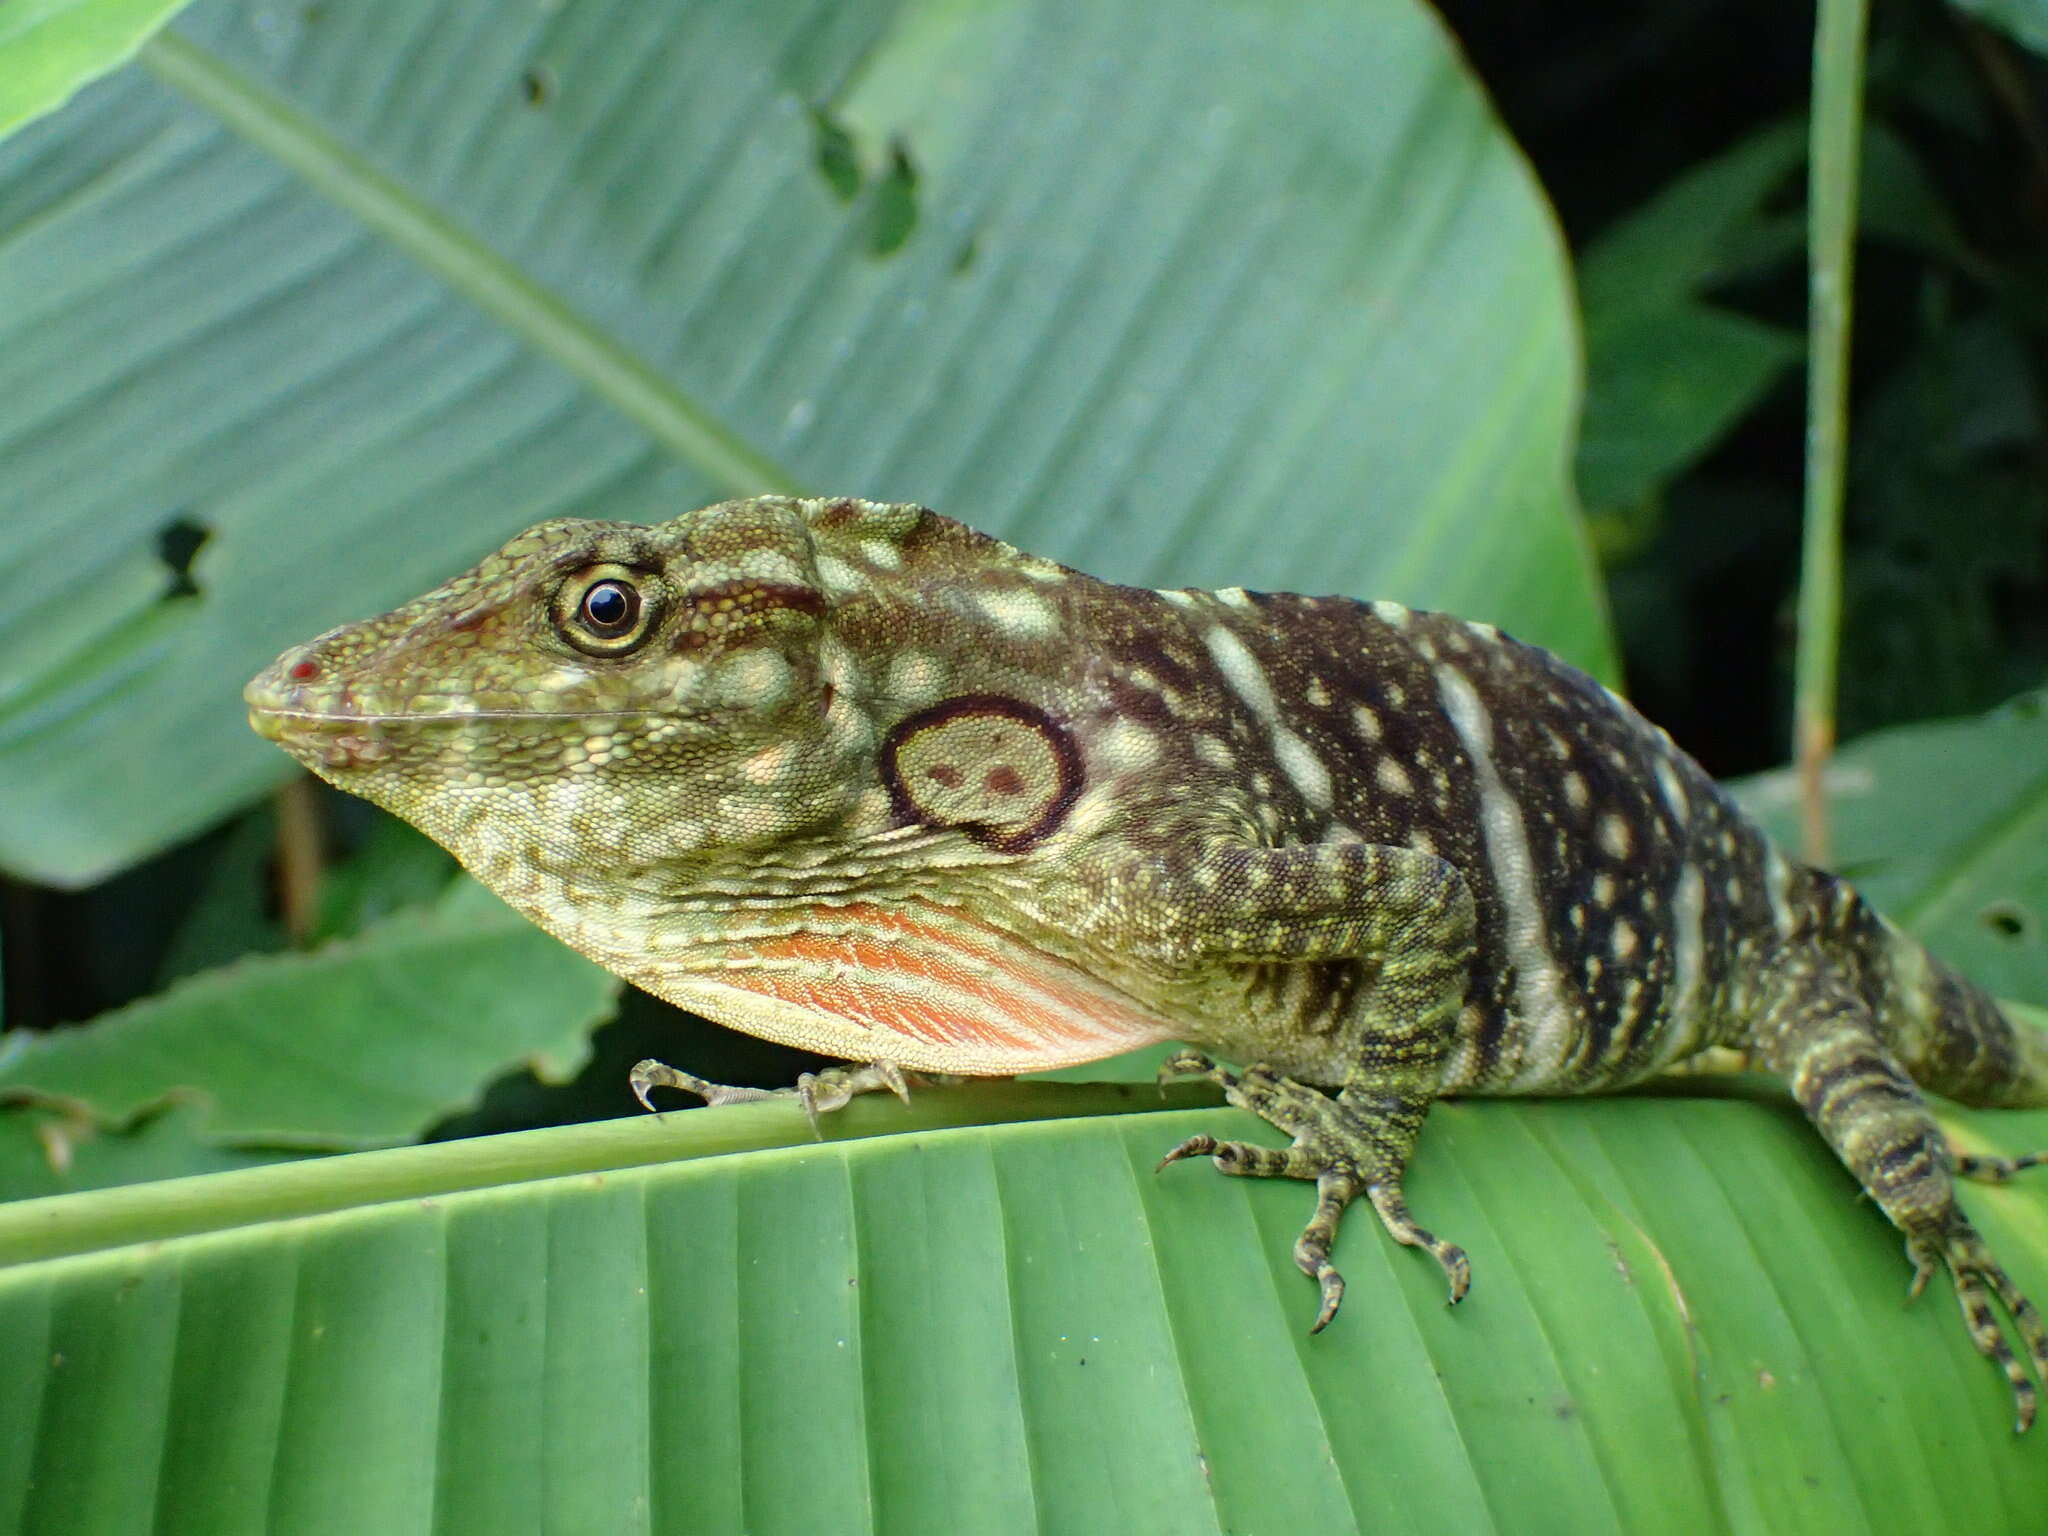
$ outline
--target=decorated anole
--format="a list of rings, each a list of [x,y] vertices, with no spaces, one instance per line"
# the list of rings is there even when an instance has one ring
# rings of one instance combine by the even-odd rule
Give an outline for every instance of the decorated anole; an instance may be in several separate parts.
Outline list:
[[[1430,1103],[1442,1095],[1570,1095],[1619,1088],[1716,1046],[1780,1073],[1817,1129],[1905,1238],[1917,1285],[1947,1267],[1973,1343],[2006,1374],[2024,1429],[2048,1366],[2048,1332],[1957,1204],[1955,1175],[2001,1178],[2042,1158],[1980,1159],[1954,1153],[1921,1098],[1922,1088],[1974,1105],[2048,1105],[2048,1038],[2021,1027],[1832,876],[1784,858],[1670,739],[1587,675],[1482,623],[1347,598],[1122,588],[1032,556],[916,506],[766,497],[711,506],[657,526],[558,520],[528,530],[467,574],[383,617],[338,629],[285,653],[247,689],[253,725],[328,779],[412,821],[533,922],[640,987],[741,1030],[858,1063],[803,1083],[805,1105],[823,1109],[912,1073],[1006,1074],[1087,1062],[1155,1041],[1183,1041],[1162,1075],[1202,1076],[1291,1139],[1285,1148],[1194,1135],[1166,1157],[1208,1156],[1227,1174],[1311,1180],[1319,1197],[1294,1257],[1320,1289],[1319,1329],[1344,1292],[1330,1253],[1344,1209],[1362,1195],[1394,1238],[1434,1256],[1456,1301],[1469,1284],[1467,1255],[1410,1215],[1401,1179]],[[649,1061],[634,1086],[682,1085],[715,1100],[738,1093]],[[2033,1372],[2006,1343],[1993,1308],[2009,1317]]]

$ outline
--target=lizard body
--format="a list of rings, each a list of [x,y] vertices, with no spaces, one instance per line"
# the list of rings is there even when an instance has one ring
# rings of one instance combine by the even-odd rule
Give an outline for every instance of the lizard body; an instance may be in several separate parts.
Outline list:
[[[2048,1374],[2048,1334],[1956,1204],[1955,1173],[2000,1177],[2035,1160],[1957,1159],[1919,1097],[1921,1087],[1973,1104],[2048,1104],[2048,1047],[1830,876],[1782,857],[1669,737],[1585,674],[1482,623],[1347,598],[1122,588],[1031,556],[916,506],[766,498],[715,505],[658,526],[560,520],[528,530],[469,573],[384,617],[333,631],[284,655],[248,688],[253,724],[324,776],[414,822],[541,927],[643,988],[751,1033],[875,1067],[838,1090],[900,1084],[901,1069],[994,1075],[1073,1064],[1172,1039],[1248,1064],[1236,1073],[1189,1049],[1168,1060],[1292,1136],[1285,1150],[1196,1136],[1168,1156],[1209,1155],[1228,1173],[1313,1179],[1320,1198],[1295,1259],[1322,1287],[1321,1327],[1343,1293],[1329,1250],[1344,1206],[1365,1195],[1395,1238],[1431,1252],[1461,1296],[1468,1261],[1409,1215],[1400,1180],[1429,1102],[1444,1094],[1574,1094],[1622,1087],[1709,1047],[1733,1047],[1785,1076],[1812,1121],[1906,1238],[1918,1282],[1947,1264],[1974,1343],[2005,1371],[2025,1426],[2036,1391],[1992,1313],[2004,1307],[2037,1374]],[[655,1081],[709,1086],[655,1064]]]

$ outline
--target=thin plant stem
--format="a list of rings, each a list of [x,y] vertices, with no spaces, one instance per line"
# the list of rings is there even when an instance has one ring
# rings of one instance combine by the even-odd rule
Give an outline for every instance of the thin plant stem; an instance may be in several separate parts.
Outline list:
[[[1848,374],[1867,0],[1818,0],[1810,132],[1809,249],[1809,382],[1804,534],[1795,679],[1794,750],[1800,786],[1803,855],[1812,863],[1824,864],[1829,854],[1823,775],[1834,744],[1842,585],[1842,515],[1846,459]]]
[[[308,943],[317,924],[325,857],[321,810],[315,781],[307,774],[297,774],[280,785],[275,795],[276,834],[275,847],[276,881],[281,920],[291,942],[302,947]]]

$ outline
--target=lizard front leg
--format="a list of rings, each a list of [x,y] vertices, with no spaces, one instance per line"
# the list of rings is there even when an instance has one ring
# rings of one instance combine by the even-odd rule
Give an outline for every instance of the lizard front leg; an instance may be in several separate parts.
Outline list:
[[[1344,1210],[1363,1193],[1395,1240],[1428,1251],[1442,1265],[1454,1303],[1470,1285],[1465,1252],[1415,1222],[1406,1205],[1402,1178],[1429,1105],[1438,1093],[1466,990],[1474,942],[1474,907],[1469,889],[1452,865],[1410,850],[1361,843],[1276,848],[1223,847],[1189,872],[1183,887],[1147,903],[1120,938],[1181,970],[1208,971],[1220,992],[1242,982],[1247,966],[1318,963],[1357,965],[1355,1000],[1339,1017],[1307,1024],[1281,1019],[1257,1020],[1242,1036],[1271,1039],[1276,1059],[1341,1061],[1341,1091],[1334,1098],[1264,1063],[1231,1073],[1197,1050],[1177,1053],[1162,1066],[1160,1078],[1200,1075],[1220,1084],[1232,1104],[1271,1123],[1293,1139],[1286,1150],[1196,1135],[1170,1151],[1160,1165],[1200,1154],[1234,1176],[1299,1178],[1317,1184],[1317,1209],[1295,1245],[1295,1261],[1319,1286],[1321,1300],[1313,1330],[1327,1326],[1341,1302],[1345,1282],[1330,1255]],[[1157,882],[1156,864],[1143,877]]]
[[[708,1106],[793,1098],[801,1105],[815,1133],[822,1137],[818,1116],[839,1109],[859,1094],[887,1090],[908,1104],[911,1082],[928,1083],[944,1080],[929,1074],[908,1075],[887,1061],[828,1068],[818,1073],[803,1072],[793,1087],[770,1089],[718,1084],[651,1058],[638,1062],[629,1072],[629,1087],[645,1109],[655,1111],[649,1095],[657,1087],[673,1088],[700,1096]]]

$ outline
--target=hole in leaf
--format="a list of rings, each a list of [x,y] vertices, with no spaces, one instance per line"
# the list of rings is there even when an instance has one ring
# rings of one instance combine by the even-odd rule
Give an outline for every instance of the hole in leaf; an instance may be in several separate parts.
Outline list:
[[[836,198],[843,202],[851,202],[860,192],[862,177],[852,136],[821,107],[812,107],[810,114],[814,137],[814,152],[817,169]]]
[[[197,596],[200,590],[192,574],[192,566],[199,549],[212,537],[212,529],[190,518],[180,515],[167,522],[159,529],[157,537],[157,554],[169,573],[169,584],[165,596],[169,598]]]
[[[890,256],[908,242],[917,222],[916,190],[917,174],[906,147],[900,140],[892,143],[889,167],[875,187],[870,213],[868,246],[872,255]]]
[[[1985,909],[1980,915],[1980,920],[1995,933],[2008,939],[2022,939],[2030,934],[2034,926],[2027,911],[2014,903],[1998,903]]]

